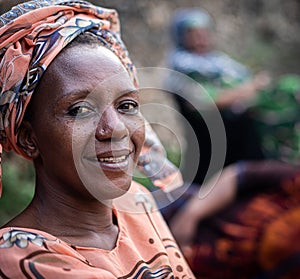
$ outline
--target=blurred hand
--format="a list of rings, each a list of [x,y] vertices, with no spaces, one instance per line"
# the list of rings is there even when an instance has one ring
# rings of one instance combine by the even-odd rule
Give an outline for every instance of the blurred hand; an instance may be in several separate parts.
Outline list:
[[[231,106],[233,110],[235,110],[242,111],[246,109],[250,106],[255,105],[255,99],[258,94],[265,88],[270,85],[271,81],[271,77],[270,76],[267,72],[263,71],[257,74],[250,80],[244,83],[237,87],[237,88],[234,92],[237,94],[232,94],[232,102]]]
[[[236,97],[238,97],[236,101],[239,102],[243,102],[248,100],[252,100],[258,93],[259,95],[259,91],[265,88],[270,85],[271,80],[270,76],[267,72],[263,71],[257,74],[249,81],[241,85],[239,95],[238,93]]]
[[[271,82],[271,77],[266,71],[262,71],[255,75],[252,79],[248,80],[244,83],[240,84],[235,87],[223,89],[218,95],[217,99],[215,100],[216,104],[219,108],[230,107],[235,108],[233,109],[243,110],[252,105],[255,98],[260,91],[268,86]]]
[[[271,78],[268,72],[264,71],[262,71],[260,72],[254,76],[253,81],[254,85],[256,90],[261,90],[265,88],[270,85],[271,81]]]

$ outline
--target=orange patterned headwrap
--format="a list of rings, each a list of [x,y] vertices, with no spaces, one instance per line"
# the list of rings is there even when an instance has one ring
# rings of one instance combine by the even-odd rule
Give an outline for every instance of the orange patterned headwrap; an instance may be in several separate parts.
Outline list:
[[[134,66],[129,57],[125,46],[120,37],[120,29],[118,15],[115,10],[95,6],[85,1],[41,0],[35,0],[18,5],[0,17],[0,141],[5,150],[12,150],[30,160],[17,143],[18,132],[28,104],[36,86],[42,75],[53,60],[62,49],[75,38],[82,33],[87,32],[93,33],[99,39],[99,44],[106,47],[116,54],[124,65],[136,86],[137,83]],[[156,152],[154,156],[163,158],[165,162],[161,167],[161,171],[155,173],[147,171],[147,175],[158,185],[157,181],[164,180],[172,175],[179,174],[177,169],[166,160],[162,152]],[[138,164],[143,171],[151,162],[145,159],[145,153]],[[164,149],[159,143],[145,140],[153,146],[161,146],[160,151]],[[154,132],[149,128],[150,139]],[[145,150],[151,150],[151,146],[145,146]]]

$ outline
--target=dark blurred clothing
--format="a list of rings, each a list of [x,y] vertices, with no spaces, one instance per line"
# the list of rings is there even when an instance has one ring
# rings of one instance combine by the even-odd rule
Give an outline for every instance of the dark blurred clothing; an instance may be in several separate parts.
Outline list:
[[[199,221],[197,232],[194,239],[191,252],[188,256],[189,263],[197,278],[224,279],[238,278],[243,279],[300,278],[300,168],[290,165],[274,161],[264,161],[260,162],[239,162],[238,188],[236,200],[232,204],[213,215]],[[175,217],[178,211],[182,210],[191,197],[197,194],[197,186],[193,185],[176,202],[161,210],[168,223]]]
[[[182,168],[183,177],[185,181],[189,181],[198,184],[202,184],[205,177],[206,177],[210,162],[212,153],[212,148],[211,136],[206,123],[200,112],[190,109],[190,107],[186,100],[179,96],[175,96],[182,114],[186,119],[193,129],[193,131],[189,129],[185,129],[185,137],[187,145],[185,152],[183,155],[185,159]],[[261,160],[265,158],[260,141],[260,137],[255,126],[251,115],[249,111],[235,112],[229,109],[219,110],[224,126],[226,135],[226,154],[224,164],[226,166],[241,160]],[[196,138],[200,152],[200,159],[198,168],[196,173],[192,167],[189,158],[194,158],[196,149],[194,145],[189,143],[193,141],[194,135]],[[209,114],[212,114],[211,120],[215,111],[206,111],[206,117],[210,117]],[[212,129],[215,127],[209,127]]]

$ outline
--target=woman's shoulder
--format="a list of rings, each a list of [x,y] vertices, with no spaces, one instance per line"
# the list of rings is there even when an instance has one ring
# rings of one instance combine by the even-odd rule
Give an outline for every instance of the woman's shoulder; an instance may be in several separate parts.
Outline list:
[[[55,237],[45,232],[38,230],[29,228],[13,227],[5,227],[0,229],[0,252],[1,254],[1,249],[6,248],[14,247],[15,246],[21,248],[25,248],[31,243],[41,247],[42,246],[44,241],[56,241]]]
[[[46,254],[47,250],[47,246],[44,244],[48,241],[55,241],[55,238],[41,231],[38,231],[34,229],[14,227],[5,227],[0,229],[0,260],[1,272],[4,278],[23,278],[27,272],[26,270],[29,266],[32,259],[39,255]]]
[[[95,271],[93,267],[88,263],[86,259],[70,246],[54,236],[48,233],[34,229],[28,228],[10,227],[0,228],[0,277],[7,278],[64,278],[68,277],[81,278],[91,278]],[[110,273],[101,269],[97,269],[97,278],[113,278]]]

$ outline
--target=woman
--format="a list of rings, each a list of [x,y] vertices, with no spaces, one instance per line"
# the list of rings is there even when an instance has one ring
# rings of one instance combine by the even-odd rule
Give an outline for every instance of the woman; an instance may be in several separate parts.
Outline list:
[[[120,38],[117,11],[97,7],[85,1],[41,1],[23,3],[0,17],[1,77],[1,143],[8,150],[12,150],[33,161],[36,173],[36,191],[31,204],[21,213],[0,230],[0,273],[3,278],[182,278],[194,278],[148,192],[132,181],[132,175],[144,143],[144,121],[139,111],[139,102],[134,68]]]

